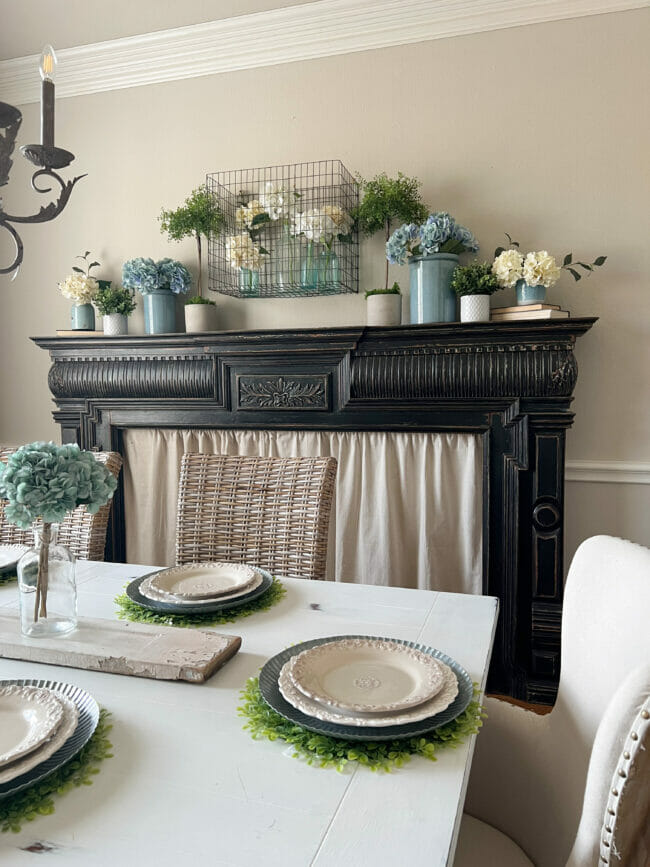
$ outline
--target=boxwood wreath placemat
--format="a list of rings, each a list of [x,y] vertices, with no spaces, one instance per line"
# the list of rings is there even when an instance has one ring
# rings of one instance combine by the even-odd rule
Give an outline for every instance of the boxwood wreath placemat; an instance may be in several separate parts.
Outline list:
[[[107,710],[101,709],[97,727],[85,746],[71,760],[44,779],[12,796],[0,800],[0,831],[18,833],[25,822],[30,822],[42,815],[52,814],[55,810],[55,798],[62,795],[76,787],[92,785],[93,777],[100,772],[99,763],[105,759],[112,757],[112,745],[107,736],[111,729],[110,714]]]
[[[279,603],[286,593],[286,589],[280,580],[273,576],[271,587],[260,596],[239,606],[220,611],[203,614],[182,614],[160,613],[143,607],[129,598],[125,593],[117,596],[114,601],[118,607],[118,618],[138,622],[153,624],[191,628],[196,627],[211,627],[231,623],[261,611],[267,610]]]
[[[312,732],[286,719],[265,703],[260,690],[258,676],[249,679],[240,694],[242,703],[238,710],[239,715],[247,719],[243,729],[249,730],[253,739],[282,740],[293,747],[293,757],[304,760],[310,765],[322,768],[332,767],[341,772],[349,762],[356,762],[372,770],[389,772],[404,765],[414,754],[436,762],[436,754],[440,749],[457,747],[473,734],[477,734],[486,715],[479,701],[479,692],[475,683],[473,699],[465,710],[452,721],[422,736],[384,741],[351,741]]]

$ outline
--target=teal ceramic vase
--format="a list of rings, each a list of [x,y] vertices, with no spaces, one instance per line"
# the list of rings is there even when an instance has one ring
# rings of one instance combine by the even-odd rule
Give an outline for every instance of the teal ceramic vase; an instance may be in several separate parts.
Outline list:
[[[150,334],[172,333],[176,332],[175,317],[176,295],[169,289],[157,289],[143,295],[145,326],[145,333]]]
[[[71,308],[71,330],[95,330],[95,314],[93,306],[90,302],[82,305],[73,305]]]
[[[541,303],[545,302],[546,296],[546,287],[539,285],[530,286],[522,279],[516,283],[516,295],[517,305],[524,305]]]
[[[411,324],[417,324],[439,322],[452,322],[456,320],[456,297],[451,287],[452,276],[459,262],[459,255],[448,253],[437,253],[424,256],[412,257],[409,263],[410,277],[410,302]]]

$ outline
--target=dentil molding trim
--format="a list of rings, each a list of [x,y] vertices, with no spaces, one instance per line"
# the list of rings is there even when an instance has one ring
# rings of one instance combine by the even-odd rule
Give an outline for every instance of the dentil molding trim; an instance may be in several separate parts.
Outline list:
[[[650,463],[639,462],[566,460],[565,480],[575,482],[624,483],[643,484],[650,484]]]
[[[571,18],[629,10],[648,6],[648,0],[372,0],[320,0],[310,3],[71,48],[58,51],[57,96],[68,97],[317,58]],[[0,99],[18,105],[39,101],[38,55],[0,61]]]

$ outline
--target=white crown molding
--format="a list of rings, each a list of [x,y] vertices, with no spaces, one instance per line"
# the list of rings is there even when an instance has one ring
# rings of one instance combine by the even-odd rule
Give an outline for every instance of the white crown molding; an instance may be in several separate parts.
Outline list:
[[[71,48],[58,51],[57,96],[66,97],[324,57],[538,23],[646,7],[649,0],[373,0],[320,0],[310,3]],[[39,101],[38,55],[0,61],[0,99],[18,105]]]
[[[578,482],[618,483],[650,484],[650,463],[640,462],[568,460],[566,464],[565,481]]]

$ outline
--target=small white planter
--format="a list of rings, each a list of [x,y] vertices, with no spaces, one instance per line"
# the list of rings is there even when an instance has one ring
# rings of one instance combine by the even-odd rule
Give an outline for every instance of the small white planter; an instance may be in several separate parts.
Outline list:
[[[369,296],[366,301],[367,305],[367,326],[397,326],[401,324],[402,298],[399,294],[389,294],[384,293]]]
[[[217,331],[217,309],[215,305],[209,304],[190,304],[184,306],[186,333],[197,333]]]
[[[124,314],[116,313],[103,315],[102,320],[104,334],[110,336],[126,335],[128,332],[128,319]]]
[[[490,320],[490,295],[466,295],[460,297],[460,316],[461,322],[481,322]]]

